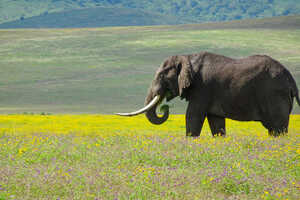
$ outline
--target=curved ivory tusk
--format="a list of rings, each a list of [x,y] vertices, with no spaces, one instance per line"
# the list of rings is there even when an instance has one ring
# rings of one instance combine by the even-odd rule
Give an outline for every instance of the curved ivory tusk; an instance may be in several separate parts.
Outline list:
[[[160,98],[160,96],[158,95],[156,96],[155,96],[151,102],[146,106],[143,108],[134,112],[128,113],[115,113],[116,115],[125,116],[134,116],[145,112],[150,109],[158,102],[159,102]]]

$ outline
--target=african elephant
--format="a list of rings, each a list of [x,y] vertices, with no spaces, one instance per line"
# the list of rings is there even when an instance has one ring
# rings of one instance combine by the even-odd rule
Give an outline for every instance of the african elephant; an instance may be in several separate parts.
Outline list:
[[[294,96],[300,106],[300,101],[297,87],[295,81],[290,73],[282,64],[268,56],[264,55],[255,55],[240,59],[235,59],[207,52],[202,52],[197,54],[172,56],[166,59],[157,70],[153,81],[149,89],[144,108],[135,112],[129,113],[117,113],[120,115],[130,116],[139,114],[145,112],[149,121],[154,124],[161,124],[167,120],[169,115],[169,108],[164,109],[163,116],[159,117],[156,113],[157,107],[165,97],[167,101],[179,96],[189,102],[186,113],[186,132],[187,136],[199,136],[206,116],[213,136],[220,135],[225,136],[226,132],[225,127],[225,118],[241,121],[260,121],[268,131],[270,135],[276,136],[288,132],[289,116],[292,111]]]

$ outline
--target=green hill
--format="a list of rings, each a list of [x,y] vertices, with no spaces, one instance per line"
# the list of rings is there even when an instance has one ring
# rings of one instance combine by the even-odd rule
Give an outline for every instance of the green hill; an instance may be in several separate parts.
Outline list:
[[[268,18],[260,19],[255,19],[235,20],[227,22],[212,22],[197,24],[193,24],[177,25],[176,28],[178,29],[182,27],[184,29],[188,27],[190,28],[206,30],[219,29],[300,29],[300,15],[297,15],[293,16],[284,16]]]
[[[299,16],[266,19],[229,22],[223,24],[217,23],[171,26],[148,26],[71,29],[0,29],[0,113],[42,112],[59,113],[109,113],[130,111],[139,108],[143,105],[147,90],[153,78],[155,71],[163,60],[170,55],[195,53],[202,51],[209,51],[237,58],[257,54],[266,54],[276,59],[285,65],[291,71],[300,89],[300,39]],[[171,113],[183,113],[187,104],[183,101],[177,100],[172,102],[175,107],[171,109]],[[300,113],[300,109],[297,105],[295,112]],[[288,23],[290,28],[284,28]],[[268,29],[262,27],[272,27]]]
[[[282,16],[300,14],[300,5],[299,0],[252,0],[250,1],[240,0],[167,0],[85,0],[15,0],[0,0],[0,23],[22,19],[24,19],[35,16],[46,15],[50,13],[90,8],[101,7],[128,8],[142,10],[148,13],[158,13],[164,16],[176,16],[176,19],[180,19],[180,21],[175,20],[175,22],[186,23],[194,22],[225,21],[254,18],[260,18],[278,16]],[[141,15],[133,15],[131,21],[137,20]],[[169,20],[165,21],[163,17],[160,24],[169,24]],[[115,17],[120,16],[117,12]],[[80,18],[85,18],[85,16],[81,16]],[[40,19],[49,19],[41,17]],[[41,20],[39,24],[44,23]],[[122,17],[118,19],[122,21]]]
[[[75,10],[59,12],[51,13],[15,21],[6,23],[0,24],[0,28],[65,28],[88,27],[93,27],[116,26],[135,26],[148,25],[179,24],[184,22],[183,20],[179,20],[179,18],[171,16],[165,16],[160,14],[156,14],[148,12],[142,10],[127,8],[110,8],[99,7],[95,8],[91,8]]]

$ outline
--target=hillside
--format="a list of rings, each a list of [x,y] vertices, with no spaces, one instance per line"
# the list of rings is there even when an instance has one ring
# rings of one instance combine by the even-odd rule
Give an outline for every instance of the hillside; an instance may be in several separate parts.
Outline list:
[[[298,25],[288,29],[282,27],[292,21],[299,21],[299,17],[283,17],[270,19],[228,22],[224,25],[218,23],[172,26],[122,27],[71,29],[0,29],[0,113],[15,113],[30,112],[39,113],[43,112],[58,113],[104,113],[125,112],[140,108],[144,103],[144,99],[156,69],[165,58],[170,55],[196,53],[202,51],[208,51],[236,58],[248,56],[254,54],[265,54],[271,56],[279,61],[289,69],[295,78],[300,89],[300,29]],[[178,100],[171,102],[172,107],[171,113],[181,113],[185,112],[186,102]],[[245,28],[245,24],[256,25],[260,23],[265,27],[271,27],[273,29]],[[295,106],[294,112],[300,113],[299,107]],[[281,21],[275,25],[274,21]],[[226,25],[226,29],[221,28]]]
[[[11,22],[0,24],[0,28],[61,28],[94,27],[117,26],[135,26],[148,25],[179,24],[184,22],[183,20],[179,20],[179,18],[171,16],[166,16],[159,14],[152,13],[141,10],[128,8],[111,8],[98,7],[94,8],[91,8],[75,10],[59,12],[56,12],[28,18]]]
[[[235,20],[227,22],[211,22],[198,24],[178,25],[175,27],[178,29],[182,27],[184,29],[188,27],[190,28],[206,30],[219,29],[300,29],[300,15],[297,15],[293,16],[284,16],[268,18],[260,19],[255,19]]]
[[[227,22],[211,22],[198,24],[194,24],[193,21],[185,21],[177,17],[171,16],[167,16],[155,13],[151,13],[136,9],[122,8],[110,8],[98,7],[96,8],[91,8],[53,13],[52,13],[20,20],[0,24],[0,29],[17,28],[77,28],[96,27],[129,26],[135,26],[166,25],[172,25],[189,23],[193,23],[189,25],[182,25],[176,26],[176,29],[181,28],[191,27],[199,29],[211,29],[256,28],[279,29],[296,29],[300,28],[300,15],[290,16],[273,17],[271,18],[257,19],[235,20]]]
[[[146,0],[42,0],[44,1],[36,0],[0,0],[0,23],[22,19],[24,19],[35,16],[46,15],[50,13],[90,8],[101,7],[128,8],[143,10],[144,12],[157,13],[164,16],[176,16],[176,20],[180,18],[183,21],[176,21],[181,23],[217,21],[225,21],[254,18],[259,18],[300,14],[300,5],[299,0],[254,0],[250,1],[240,0],[230,0],[226,1],[220,0],[154,0],[150,1]],[[133,15],[131,21],[137,20],[138,16]],[[168,20],[164,23],[164,17],[161,24],[167,24]],[[43,24],[41,20],[38,24]],[[119,16],[117,12],[115,17]],[[48,19],[46,18],[38,18],[41,19]]]

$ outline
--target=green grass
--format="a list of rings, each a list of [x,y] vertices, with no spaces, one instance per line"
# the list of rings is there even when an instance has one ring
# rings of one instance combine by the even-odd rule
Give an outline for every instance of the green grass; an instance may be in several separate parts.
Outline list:
[[[159,65],[169,55],[196,53],[202,51],[209,51],[237,58],[257,54],[267,54],[284,64],[291,72],[296,80],[298,87],[300,87],[299,63],[300,59],[300,29],[279,30],[275,29],[240,29],[202,30],[200,25],[184,25],[180,26],[126,27],[83,29],[56,29],[0,30],[0,78],[1,82],[0,89],[0,113],[42,112],[59,113],[110,113],[133,110],[142,106],[148,88]],[[172,113],[184,113],[186,103],[175,99]],[[295,106],[295,111],[299,113],[299,107]]]
[[[54,116],[28,115],[2,115],[0,121],[0,199],[174,199],[263,199],[296,200],[299,196],[299,154],[299,145],[300,116],[291,116],[290,127],[288,135],[277,138],[269,137],[266,131],[259,122],[245,123],[227,120],[227,138],[212,138],[206,122],[200,137],[196,139],[184,137],[185,128],[183,115],[172,115],[166,123],[160,126],[155,126],[146,121],[145,117],[124,118],[106,115],[58,115]]]

